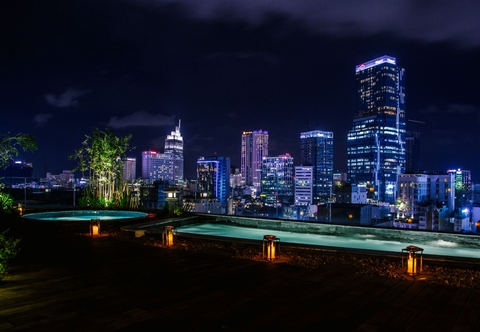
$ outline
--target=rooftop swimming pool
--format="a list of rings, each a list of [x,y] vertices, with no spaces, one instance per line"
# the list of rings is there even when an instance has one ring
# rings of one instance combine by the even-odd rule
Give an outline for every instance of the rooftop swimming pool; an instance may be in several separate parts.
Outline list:
[[[79,221],[95,219],[106,220],[131,219],[136,218],[141,218],[149,216],[147,213],[132,211],[102,210],[72,210],[70,211],[64,211],[42,212],[27,214],[22,217],[28,219],[47,221]]]
[[[214,223],[184,225],[176,228],[177,234],[202,235],[206,235],[214,237],[224,237],[253,240],[263,240],[263,235],[274,235],[284,243],[331,247],[379,251],[400,253],[402,249],[410,245],[414,245],[423,248],[425,254],[432,255],[469,258],[480,258],[480,245],[462,243],[435,237],[431,239],[426,238],[420,242],[413,243],[408,239],[403,240],[399,239],[386,238],[375,234],[356,234],[352,233],[347,235],[323,234],[317,234],[268,229],[245,227]]]

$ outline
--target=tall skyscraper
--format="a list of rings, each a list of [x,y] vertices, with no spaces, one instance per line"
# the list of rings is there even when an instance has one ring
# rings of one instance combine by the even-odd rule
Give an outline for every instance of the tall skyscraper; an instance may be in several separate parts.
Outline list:
[[[289,154],[272,157],[263,157],[262,176],[262,184],[261,191],[267,205],[276,206],[276,202],[283,203],[293,203],[294,195],[294,174],[293,159]]]
[[[224,207],[226,207],[230,192],[230,158],[218,156],[210,156],[206,157],[200,157],[197,161],[197,182],[198,184],[197,191],[204,194],[208,194],[219,199]]]
[[[312,194],[314,203],[321,201],[325,201],[331,198],[332,193],[333,173],[333,134],[334,133],[316,130],[314,131],[302,132],[300,135],[300,164],[303,166],[313,166],[313,190]]]
[[[262,161],[263,157],[268,156],[268,139],[269,141],[268,131],[259,130],[251,132],[244,131],[242,134],[241,157],[241,170],[242,181],[248,186],[254,186],[257,192],[261,191]]]
[[[395,57],[383,56],[356,66],[356,112],[353,122],[353,128],[348,132],[347,163],[349,180],[353,183],[366,185],[369,191],[373,191],[378,201],[393,202],[397,188],[397,176],[405,171],[405,133],[406,129],[405,106],[405,70],[397,65]]]
[[[180,132],[181,120],[179,120],[179,124],[175,127],[175,131],[171,131],[171,135],[167,135],[165,142],[165,147],[164,152],[166,155],[170,155],[173,162],[173,170],[172,168],[173,176],[173,183],[178,184],[182,184],[184,179],[184,166],[183,143],[183,138]]]

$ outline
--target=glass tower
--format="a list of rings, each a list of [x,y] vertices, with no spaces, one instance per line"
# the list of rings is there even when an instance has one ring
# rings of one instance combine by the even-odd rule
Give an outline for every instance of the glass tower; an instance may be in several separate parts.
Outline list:
[[[180,130],[181,120],[179,120],[179,125],[175,127],[175,131],[171,131],[171,134],[166,136],[165,143],[164,153],[169,156],[170,156],[173,161],[173,183],[178,184],[182,184],[184,176],[184,167],[183,144],[183,138],[181,135]]]
[[[292,203],[294,196],[294,175],[293,158],[288,154],[275,157],[263,157],[262,176],[262,196],[265,197],[265,204],[268,205],[275,206],[279,203]]]
[[[300,164],[303,166],[313,166],[313,179],[312,190],[313,202],[325,201],[330,199],[332,193],[333,171],[333,134],[334,133],[316,130],[315,131],[303,132],[300,135]]]
[[[379,201],[391,202],[395,200],[398,174],[404,173],[405,167],[405,137],[406,129],[405,106],[405,70],[397,65],[395,57],[383,56],[356,66],[356,111],[352,128],[348,133],[347,164],[349,180],[353,183],[366,185],[370,193],[374,194],[373,198]]]
[[[250,132],[245,131],[242,133],[241,152],[241,173],[242,181],[248,186],[254,186],[257,192],[261,191],[262,161],[263,157],[268,156],[268,139],[269,141],[268,131],[259,130]]]
[[[197,171],[198,191],[212,196],[218,198],[224,207],[226,207],[230,192],[230,157],[212,156],[208,157],[200,157],[197,161]]]

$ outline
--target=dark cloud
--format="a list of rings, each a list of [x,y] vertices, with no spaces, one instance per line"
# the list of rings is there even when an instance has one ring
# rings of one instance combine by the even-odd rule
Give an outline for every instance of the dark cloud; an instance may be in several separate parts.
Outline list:
[[[121,117],[114,116],[108,121],[107,126],[114,128],[139,127],[147,127],[170,126],[174,126],[175,122],[175,116],[168,116],[160,114],[151,114],[143,111],[139,111],[127,116]]]
[[[42,114],[39,114],[35,115],[34,120],[35,124],[36,122],[37,127],[40,127],[46,125],[51,118],[53,117],[51,113],[46,113]]]
[[[64,93],[57,96],[53,94],[47,94],[45,97],[46,102],[50,105],[57,107],[74,107],[78,106],[78,98],[85,95],[89,91],[84,91],[72,88],[68,88]]]
[[[431,42],[449,41],[465,47],[471,47],[480,45],[480,21],[478,17],[480,10],[480,1],[474,0],[466,0],[452,1],[448,0],[428,1],[404,0],[366,0],[362,1],[352,0],[266,0],[262,1],[252,0],[245,0],[226,3],[222,0],[181,0],[190,10],[190,14],[201,19],[214,19],[245,20],[257,25],[262,23],[263,19],[272,13],[280,14],[295,21],[301,22],[318,32],[341,37],[353,34],[362,35],[376,35],[384,33],[389,33],[406,39]],[[172,0],[153,0],[140,2],[147,5],[172,3]]]

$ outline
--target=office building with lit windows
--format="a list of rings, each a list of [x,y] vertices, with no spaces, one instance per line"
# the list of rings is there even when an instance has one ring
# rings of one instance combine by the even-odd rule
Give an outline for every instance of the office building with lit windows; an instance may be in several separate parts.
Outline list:
[[[142,178],[152,180],[163,180],[169,182],[173,180],[173,160],[171,155],[157,152],[157,151],[150,150],[148,151],[142,151]]]
[[[295,199],[294,201],[296,206],[307,206],[313,204],[313,166],[295,166],[295,177],[294,182],[295,186],[294,193]]]
[[[406,124],[405,113],[405,70],[397,65],[396,58],[389,56],[383,56],[356,66],[356,111],[353,121],[353,125],[347,136],[347,166],[349,182],[366,186],[369,192],[373,194],[373,199],[386,202],[393,202],[396,196],[398,175],[404,173],[406,156],[405,147]]]
[[[246,186],[253,186],[258,193],[261,189],[262,163],[263,157],[268,156],[268,146],[269,138],[268,131],[261,130],[242,132],[241,151],[241,169],[240,169],[242,180]]]
[[[197,161],[197,187],[196,191],[201,194],[202,197],[205,196],[219,199],[223,207],[227,207],[227,202],[230,195],[230,157],[212,156],[206,157],[199,157]]]
[[[315,203],[323,201],[328,201],[332,195],[333,173],[333,133],[319,130],[303,132],[300,135],[300,164],[303,166],[313,166],[313,179],[312,188],[313,202]]]
[[[171,131],[171,134],[166,136],[165,142],[165,146],[164,151],[165,155],[169,155],[173,161],[172,168],[172,177],[171,181],[176,184],[182,184],[184,179],[184,171],[183,138],[181,135],[180,130],[181,120],[179,120],[178,126],[176,126],[174,131]]]
[[[272,157],[264,157],[262,161],[262,177],[261,196],[266,205],[276,206],[279,203],[293,203],[294,195],[294,173],[293,158],[288,154]]]

